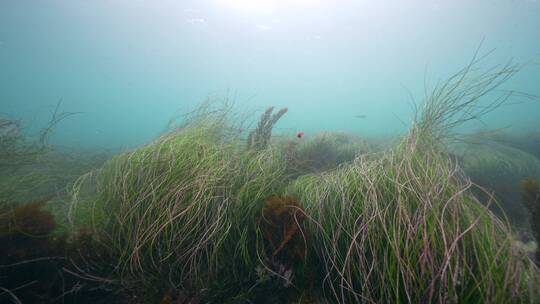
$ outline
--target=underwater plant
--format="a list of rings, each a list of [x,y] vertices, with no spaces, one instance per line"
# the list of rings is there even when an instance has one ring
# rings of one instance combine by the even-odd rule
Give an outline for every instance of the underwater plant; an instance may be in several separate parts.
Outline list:
[[[55,196],[49,195],[38,200],[29,202],[10,204],[10,208],[2,209],[0,215],[0,303],[56,303],[60,301],[70,303],[106,303],[121,298],[106,289],[105,285],[96,275],[111,270],[105,268],[108,264],[108,258],[102,246],[98,246],[92,234],[86,230],[71,231],[70,235],[61,230],[53,215],[47,206]],[[90,277],[85,277],[85,273],[92,273]]]
[[[288,110],[286,107],[273,114],[274,107],[269,107],[261,116],[257,126],[254,130],[249,133],[247,140],[247,146],[252,149],[259,150],[266,148],[270,142],[273,127],[279,120]]]
[[[368,142],[356,136],[343,133],[333,132],[322,132],[299,143],[296,141],[291,141],[277,142],[283,147],[284,153],[290,161],[288,165],[293,176],[297,176],[309,173],[322,172],[336,168],[340,165],[351,161],[358,156],[371,152],[372,150]]]
[[[60,112],[58,103],[50,121],[34,139],[22,131],[22,122],[9,118],[0,118],[0,302],[27,303],[49,303],[61,301],[84,303],[98,303],[93,296],[97,294],[104,299],[111,299],[108,292],[101,292],[101,286],[73,275],[76,271],[73,262],[81,265],[95,259],[100,252],[95,250],[88,251],[89,238],[84,242],[79,230],[69,231],[64,223],[69,206],[62,200],[65,193],[64,188],[84,173],[101,165],[106,155],[91,153],[84,154],[54,147],[48,144],[48,138],[58,123],[67,117],[76,113]],[[100,266],[91,270],[94,274],[106,264],[99,260]],[[80,257],[80,252],[85,252],[84,263]]]
[[[302,260],[304,255],[304,247],[306,241],[302,239],[300,226],[303,218],[303,211],[296,199],[289,197],[282,197],[272,196],[265,201],[258,224],[259,229],[261,229],[264,239],[268,244],[272,258],[281,255],[285,255],[286,262],[290,262],[296,259]]]
[[[47,169],[55,169],[60,168],[64,171],[54,176],[50,174],[52,170],[45,173],[42,169],[50,163],[50,158],[54,155],[60,155],[59,151],[54,151],[49,144],[49,137],[60,122],[77,113],[60,111],[60,101],[56,106],[49,121],[35,137],[23,132],[22,121],[7,117],[0,117],[0,208],[5,202],[37,200],[49,194],[53,183],[59,188],[63,187],[67,182],[66,169],[72,170],[70,166],[64,165],[60,160],[60,166],[51,166]],[[75,180],[75,176],[84,173],[80,171],[73,174],[69,180]]]
[[[527,230],[529,226],[528,215],[527,207],[522,204],[520,186],[521,181],[531,176],[540,177],[540,161],[528,153],[502,144],[483,139],[485,140],[472,143],[460,143],[451,146],[450,150],[456,155],[458,155],[458,163],[468,177],[476,184],[493,192],[489,193],[481,190],[475,192],[481,200],[487,201],[491,195],[494,195],[498,203],[490,206],[491,210],[501,217],[507,216],[512,225],[516,228]]]
[[[476,188],[449,154],[446,143],[455,135],[452,128],[497,108],[511,95],[494,90],[519,70],[519,66],[510,64],[475,75],[473,67],[479,60],[476,56],[470,65],[435,88],[417,115],[408,134],[394,147],[376,154],[346,154],[347,160],[335,168],[294,176],[290,155],[285,150],[295,151],[297,146],[271,140],[271,129],[284,110],[272,115],[272,107],[263,114],[257,127],[245,141],[230,122],[227,111],[199,112],[196,117],[147,145],[118,155],[93,174],[85,175],[75,184],[70,219],[75,227],[84,222],[107,250],[113,264],[109,279],[127,290],[167,302],[185,299],[223,303],[254,302],[261,303],[314,301],[336,303],[446,303],[533,303],[538,301],[538,269],[526,255],[513,245],[508,223],[496,217],[487,207],[495,201],[480,202],[471,190]],[[493,97],[487,105],[478,103],[485,96]]]
[[[528,178],[522,181],[522,198],[530,212],[531,216],[531,227],[534,237],[536,238],[537,244],[540,243],[540,184],[537,179],[532,178]],[[536,250],[536,263],[540,266],[540,250],[538,247]]]
[[[434,89],[409,133],[398,146],[376,157],[358,157],[353,162],[332,171],[302,176],[291,183],[288,193],[298,198],[305,211],[304,227],[310,241],[310,251],[316,252],[318,264],[324,269],[325,298],[338,303],[525,303],[538,301],[537,289],[532,286],[538,283],[538,271],[526,255],[512,246],[509,225],[495,216],[470,192],[475,186],[464,176],[456,163],[452,161],[445,147],[445,141],[452,136],[451,128],[484,113],[490,107],[496,108],[508,95],[498,96],[487,107],[476,107],[479,98],[491,92],[518,70],[516,66],[505,66],[499,69],[473,77],[471,66],[464,69]]]
[[[325,285],[329,291],[325,296],[337,302],[403,302],[420,303],[443,302],[475,303],[500,302],[529,302],[528,281],[537,274],[526,257],[513,250],[507,226],[497,218],[470,193],[472,184],[461,181],[458,168],[450,164],[445,156],[434,151],[426,153],[425,147],[416,145],[416,138],[412,138],[394,151],[375,161],[358,158],[352,163],[327,173],[303,176],[292,183],[290,193],[299,199],[305,211],[305,234],[309,236],[311,250],[315,251],[326,275]]]
[[[74,112],[65,112],[60,110],[61,102],[58,102],[49,122],[40,132],[36,140],[29,141],[23,132],[21,121],[6,117],[0,117],[0,172],[7,169],[12,170],[34,161],[38,157],[45,153],[48,143],[49,136],[60,122],[66,118],[75,114]]]
[[[144,290],[159,294],[168,293],[170,289],[197,293],[215,284],[223,294],[243,286],[237,282],[256,282],[255,268],[259,263],[256,252],[255,218],[267,197],[279,192],[286,180],[283,176],[285,162],[275,149],[268,148],[260,151],[245,150],[237,132],[228,127],[222,113],[210,113],[166,134],[149,145],[118,155],[106,163],[96,176],[97,195],[73,205],[72,220],[75,225],[89,216],[93,231],[101,235],[100,240],[111,252],[116,264],[113,278],[125,286],[139,285],[139,289],[144,286]],[[76,186],[75,193],[80,191]]]
[[[51,213],[43,209],[46,203],[51,200],[53,196],[49,196],[37,201],[17,205],[9,209],[3,208],[0,217],[0,286],[2,290],[0,294],[0,300],[14,300],[28,302],[44,301],[62,294],[61,278],[61,266],[65,258],[63,250],[66,238],[52,234],[57,226]]]
[[[534,156],[538,159],[540,159],[540,132],[529,131],[529,132],[520,133],[514,132],[497,132],[489,135],[488,138],[493,141],[498,142],[507,146],[513,147],[526,152]]]
[[[44,147],[41,143],[37,144],[27,144],[22,133],[21,122],[17,120],[4,117],[0,117],[0,170],[3,171],[10,169],[16,168],[33,161],[44,152]]]

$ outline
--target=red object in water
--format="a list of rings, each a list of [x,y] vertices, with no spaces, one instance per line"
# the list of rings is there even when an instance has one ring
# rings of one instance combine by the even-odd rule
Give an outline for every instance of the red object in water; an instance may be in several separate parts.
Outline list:
[[[298,138],[302,138],[304,136],[304,132],[300,131],[298,133],[297,131],[296,137]]]

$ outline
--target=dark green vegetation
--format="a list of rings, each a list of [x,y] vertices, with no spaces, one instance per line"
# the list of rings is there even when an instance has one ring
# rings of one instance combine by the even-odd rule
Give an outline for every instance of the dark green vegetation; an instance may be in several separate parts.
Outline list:
[[[537,179],[532,178],[528,178],[522,182],[522,186],[523,190],[522,194],[524,203],[525,203],[531,214],[531,224],[532,232],[537,241],[540,241],[540,184]],[[537,265],[540,265],[540,250],[537,247],[535,257]]]
[[[14,302],[29,303],[65,302],[88,303],[107,303],[114,298],[109,291],[105,290],[103,284],[95,284],[80,275],[78,265],[83,265],[87,267],[89,262],[105,265],[103,257],[104,252],[94,245],[91,235],[82,230],[71,233],[70,238],[64,233],[58,233],[59,228],[52,214],[43,207],[51,200],[52,196],[33,202],[26,202],[10,209],[3,209],[0,218],[0,281],[1,287],[0,300],[4,303]]]
[[[81,278],[68,272],[75,269],[73,262],[93,259],[99,252],[92,249],[91,235],[82,231],[71,231],[66,222],[67,196],[66,186],[71,183],[82,174],[100,166],[108,156],[53,149],[47,142],[48,136],[55,125],[69,114],[58,112],[58,107],[50,123],[34,140],[24,136],[19,122],[8,118],[1,118],[0,135],[0,302],[40,303],[63,300],[81,302],[79,293],[81,286],[90,285],[86,282],[81,285]],[[95,292],[84,294],[84,300],[95,304],[105,293],[97,288]]]
[[[534,156],[538,159],[540,159],[540,132],[532,132],[522,133],[524,134],[517,133],[519,134],[504,132],[499,132],[491,134],[488,138],[493,141],[500,143],[507,146],[513,147],[528,153]]]
[[[129,296],[129,302],[154,303],[538,303],[539,270],[520,246],[516,246],[508,223],[491,212],[489,207],[496,204],[489,192],[471,183],[446,147],[453,127],[495,109],[510,96],[494,89],[519,70],[519,66],[509,65],[474,74],[475,62],[435,88],[424,104],[408,133],[392,147],[377,152],[362,139],[340,133],[327,133],[305,138],[272,139],[272,128],[287,109],[273,113],[272,107],[262,115],[255,129],[245,134],[227,107],[206,107],[186,118],[184,122],[148,145],[114,156],[99,169],[87,173],[71,183],[70,202],[54,219],[46,210],[45,201],[24,205],[4,214],[2,230],[8,235],[29,231],[47,236],[47,242],[61,242],[64,253],[46,251],[39,256],[63,256],[62,273],[79,279],[80,292],[91,289],[108,290]],[[3,284],[4,296],[15,301],[20,295],[17,286]],[[30,212],[43,223],[37,229],[19,217]],[[25,235],[26,248],[43,247],[34,236]],[[477,107],[481,96],[493,102]],[[17,259],[30,262],[34,257],[25,256]],[[55,229],[60,221],[68,228]],[[10,235],[9,246],[18,242]],[[12,230],[16,221],[22,229]]]
[[[476,183],[488,189],[495,190],[494,194],[499,204],[490,206],[492,210],[499,215],[506,214],[513,225],[521,229],[528,229],[529,222],[528,219],[529,210],[521,202],[521,182],[530,177],[540,177],[540,160],[534,156],[522,150],[483,138],[482,140],[474,143],[462,143],[458,146],[454,146],[452,150],[455,154],[459,155],[460,165],[470,178]],[[491,194],[480,191],[476,193],[485,202]]]
[[[344,133],[330,132],[326,132],[315,135],[307,140],[291,140],[278,143],[283,146],[286,154],[289,160],[288,168],[291,174],[297,176],[308,173],[318,173],[330,170],[353,160],[358,156],[373,152],[373,149],[367,141],[355,136]]]

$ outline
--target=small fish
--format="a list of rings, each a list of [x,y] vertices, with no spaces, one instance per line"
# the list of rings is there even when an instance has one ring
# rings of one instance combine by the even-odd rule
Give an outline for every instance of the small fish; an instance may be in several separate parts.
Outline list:
[[[366,115],[355,115],[354,117],[356,118],[363,119],[367,117]]]
[[[300,131],[296,133],[296,137],[300,139],[301,138],[304,136],[304,132]]]

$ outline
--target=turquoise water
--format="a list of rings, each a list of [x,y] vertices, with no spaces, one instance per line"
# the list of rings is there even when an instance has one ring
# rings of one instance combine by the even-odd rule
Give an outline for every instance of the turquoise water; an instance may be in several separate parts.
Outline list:
[[[146,142],[160,133],[173,115],[191,110],[200,102],[210,97],[232,99],[242,111],[263,111],[267,106],[288,107],[290,111],[276,127],[283,132],[305,131],[307,135],[323,130],[351,131],[369,136],[397,134],[406,130],[412,118],[411,94],[418,103],[430,87],[467,64],[479,46],[482,53],[496,49],[483,65],[487,67],[513,60],[527,66],[504,87],[540,96],[540,2],[534,0],[382,1],[263,0],[169,1],[56,1],[1,0],[0,6],[0,111],[27,122],[29,132],[45,125],[56,103],[62,99],[62,110],[81,113],[61,122],[52,139],[54,143],[71,146],[106,148],[126,148]],[[503,107],[483,119],[489,128],[507,127],[523,130],[539,130],[540,103],[533,101],[515,106]]]
[[[447,303],[538,303],[540,277],[540,139],[540,0],[370,0],[0,0],[0,303],[376,303]],[[204,112],[209,121],[197,120],[178,132],[164,134],[171,119],[197,109],[206,100],[235,104],[226,124],[219,119],[224,111]],[[452,130],[447,126],[481,112],[505,93],[514,92],[499,108]],[[440,86],[456,72],[466,80],[445,82],[456,89]],[[507,80],[505,75],[515,62],[521,71]],[[420,108],[425,97],[432,97],[426,109]],[[490,83],[508,80],[493,91]],[[488,92],[479,103],[472,97]],[[453,130],[470,136],[454,137]],[[229,128],[243,118],[245,124]],[[458,72],[469,65],[474,71]]]

